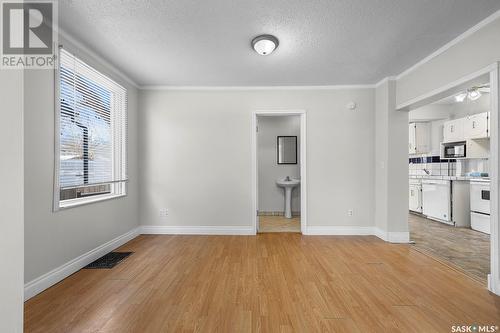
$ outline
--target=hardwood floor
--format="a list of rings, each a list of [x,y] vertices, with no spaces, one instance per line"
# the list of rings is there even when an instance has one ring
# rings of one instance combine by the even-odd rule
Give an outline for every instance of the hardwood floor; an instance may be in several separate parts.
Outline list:
[[[462,270],[468,275],[487,286],[487,276],[490,271],[490,239],[489,235],[467,228],[459,228],[431,220],[421,216],[409,213],[409,220],[410,239],[415,242],[414,247]]]
[[[286,218],[283,216],[259,216],[259,233],[274,232],[301,232],[300,217],[298,216],[293,217],[290,219]]]
[[[293,233],[268,233],[255,236],[189,236],[143,235],[131,241],[119,250],[136,252],[112,270],[82,270],[25,303],[25,332],[249,332],[253,331],[278,332],[451,332],[451,325],[483,324],[500,325],[500,297],[493,295],[477,282],[406,245],[386,243],[373,236],[305,236]]]

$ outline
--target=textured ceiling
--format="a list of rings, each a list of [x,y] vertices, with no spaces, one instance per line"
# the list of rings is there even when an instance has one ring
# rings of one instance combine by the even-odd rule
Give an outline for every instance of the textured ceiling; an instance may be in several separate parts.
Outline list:
[[[374,83],[387,76],[398,74],[491,14],[500,9],[500,0],[278,0],[143,0],[60,0],[59,5],[61,28],[115,65],[140,85],[235,86],[310,85],[365,84]],[[270,56],[259,56],[251,49],[250,40],[258,34],[274,34],[280,41],[279,48]]]

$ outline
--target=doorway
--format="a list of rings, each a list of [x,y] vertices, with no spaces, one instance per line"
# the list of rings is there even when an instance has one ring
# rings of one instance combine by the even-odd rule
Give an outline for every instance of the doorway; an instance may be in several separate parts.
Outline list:
[[[460,271],[488,286],[489,290],[499,294],[498,277],[498,134],[499,127],[498,114],[498,65],[494,64],[479,71],[396,108],[401,111],[409,111],[409,212],[409,222],[410,239],[415,242],[414,248],[455,267]],[[422,140],[426,133],[430,133],[430,141]]]
[[[305,233],[307,223],[306,204],[306,114],[304,110],[273,110],[271,111],[255,111],[252,116],[252,167],[254,227],[255,233],[262,232],[298,232]]]
[[[490,139],[489,122],[491,109],[489,79],[485,78],[483,82],[474,83],[463,91],[409,112],[409,216],[408,220],[410,237],[416,249],[434,256],[455,266],[469,276],[486,285],[487,277],[490,271],[490,204],[489,200],[490,186],[489,170],[490,154]]]

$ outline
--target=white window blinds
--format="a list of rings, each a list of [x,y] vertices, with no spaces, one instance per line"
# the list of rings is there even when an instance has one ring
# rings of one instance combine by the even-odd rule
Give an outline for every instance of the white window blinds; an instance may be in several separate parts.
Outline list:
[[[59,85],[59,138],[58,142],[59,160],[58,176],[59,201],[83,199],[100,195],[120,195],[125,194],[125,183],[127,179],[126,147],[127,135],[127,94],[126,89],[62,48],[60,52]]]

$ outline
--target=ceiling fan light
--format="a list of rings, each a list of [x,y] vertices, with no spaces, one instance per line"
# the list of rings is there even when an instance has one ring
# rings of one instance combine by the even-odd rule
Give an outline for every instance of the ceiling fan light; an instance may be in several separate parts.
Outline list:
[[[455,96],[455,101],[460,103],[464,101],[468,94],[464,92],[464,93],[459,94]]]
[[[482,94],[481,93],[478,89],[471,89],[468,94],[468,98],[473,101],[474,101],[480,98]]]

